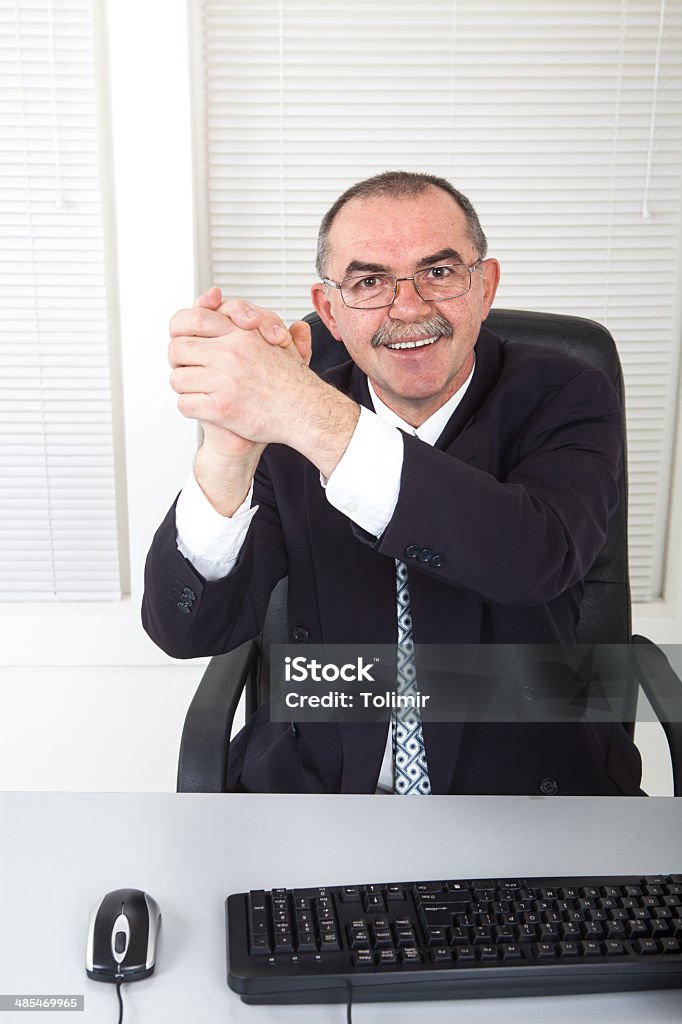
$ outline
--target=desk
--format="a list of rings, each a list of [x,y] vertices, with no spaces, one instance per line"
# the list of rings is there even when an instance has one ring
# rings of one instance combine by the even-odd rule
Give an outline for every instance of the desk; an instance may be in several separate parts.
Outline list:
[[[261,888],[431,878],[606,873],[652,873],[682,870],[682,800],[669,798],[435,797],[408,800],[412,826],[405,831],[398,817],[399,798],[367,796],[320,796],[0,793],[0,873],[2,921],[0,932],[0,993],[85,994],[85,1012],[63,1012],[57,1019],[83,1024],[114,1024],[117,1013],[114,987],[88,980],[84,971],[85,932],[90,906],[109,889],[130,886],[148,890],[162,906],[163,922],[157,970],[150,979],[124,986],[124,1024],[210,1024],[223,1021],[257,1024],[345,1024],[343,1006],[247,1006],[226,987],[223,902],[227,892]],[[672,991],[524,999],[503,999],[422,1003],[417,1014],[422,1024],[561,1024],[578,1020],[583,1024],[678,1024],[682,1016],[682,989]],[[354,1024],[405,1023],[415,1020],[415,1004],[356,1004]],[[1,1024],[36,1021],[35,1014],[12,1011],[2,1014]]]

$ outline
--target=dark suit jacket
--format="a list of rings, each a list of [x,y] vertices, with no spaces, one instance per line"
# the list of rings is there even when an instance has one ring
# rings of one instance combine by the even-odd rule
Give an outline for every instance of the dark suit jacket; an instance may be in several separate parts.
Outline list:
[[[476,368],[469,389],[434,448],[405,434],[400,496],[393,517],[380,538],[370,536],[327,502],[316,469],[293,449],[271,444],[264,454],[255,482],[254,501],[260,505],[235,569],[223,580],[207,583],[177,550],[173,507],[156,534],[147,561],[143,621],[151,637],[172,656],[183,658],[225,652],[259,633],[274,583],[288,573],[288,622],[292,643],[393,644],[396,639],[394,558],[408,562],[414,636],[417,643],[574,643],[583,579],[605,541],[607,520],[617,504],[617,469],[621,443],[619,401],[605,377],[589,365],[548,349],[503,343],[483,327],[476,348]],[[424,722],[431,785],[435,793],[639,793],[640,755],[621,725],[566,724],[460,725]],[[234,789],[315,792],[374,792],[385,743],[385,724],[300,723],[297,729],[270,721],[267,706],[251,719],[230,747],[230,784]],[[348,362],[325,374],[331,383],[372,409],[365,376]],[[197,595],[188,613],[178,614],[178,596],[186,586]]]

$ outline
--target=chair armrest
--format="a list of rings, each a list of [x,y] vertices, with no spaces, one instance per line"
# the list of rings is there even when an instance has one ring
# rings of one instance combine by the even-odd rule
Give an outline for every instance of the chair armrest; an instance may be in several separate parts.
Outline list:
[[[229,743],[233,720],[244,687],[257,668],[258,658],[258,645],[252,639],[231,652],[211,658],[187,711],[180,746],[177,782],[177,792],[226,792]]]
[[[632,637],[634,669],[639,683],[647,697],[665,732],[670,748],[673,776],[674,796],[682,796],[682,682],[672,668],[664,653],[651,641],[644,637],[636,635]]]

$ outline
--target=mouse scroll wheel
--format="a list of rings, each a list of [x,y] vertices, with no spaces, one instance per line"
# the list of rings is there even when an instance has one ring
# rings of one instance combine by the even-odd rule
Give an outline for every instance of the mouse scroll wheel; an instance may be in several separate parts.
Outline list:
[[[120,914],[114,923],[111,935],[111,948],[114,959],[117,964],[121,964],[125,957],[130,939],[130,927],[128,919],[124,914]]]

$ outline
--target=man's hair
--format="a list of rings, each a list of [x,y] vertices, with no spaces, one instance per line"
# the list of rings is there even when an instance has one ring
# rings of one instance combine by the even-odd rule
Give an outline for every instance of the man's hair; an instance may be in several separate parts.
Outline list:
[[[400,199],[420,195],[432,187],[438,188],[450,195],[464,212],[472,242],[480,259],[484,259],[487,252],[487,241],[476,212],[470,200],[455,188],[445,178],[425,173],[401,171],[387,171],[355,184],[346,190],[335,202],[325,215],[321,223],[318,236],[316,263],[317,273],[323,278],[326,274],[326,268],[330,254],[329,233],[334,220],[341,209],[351,200],[382,197]]]

